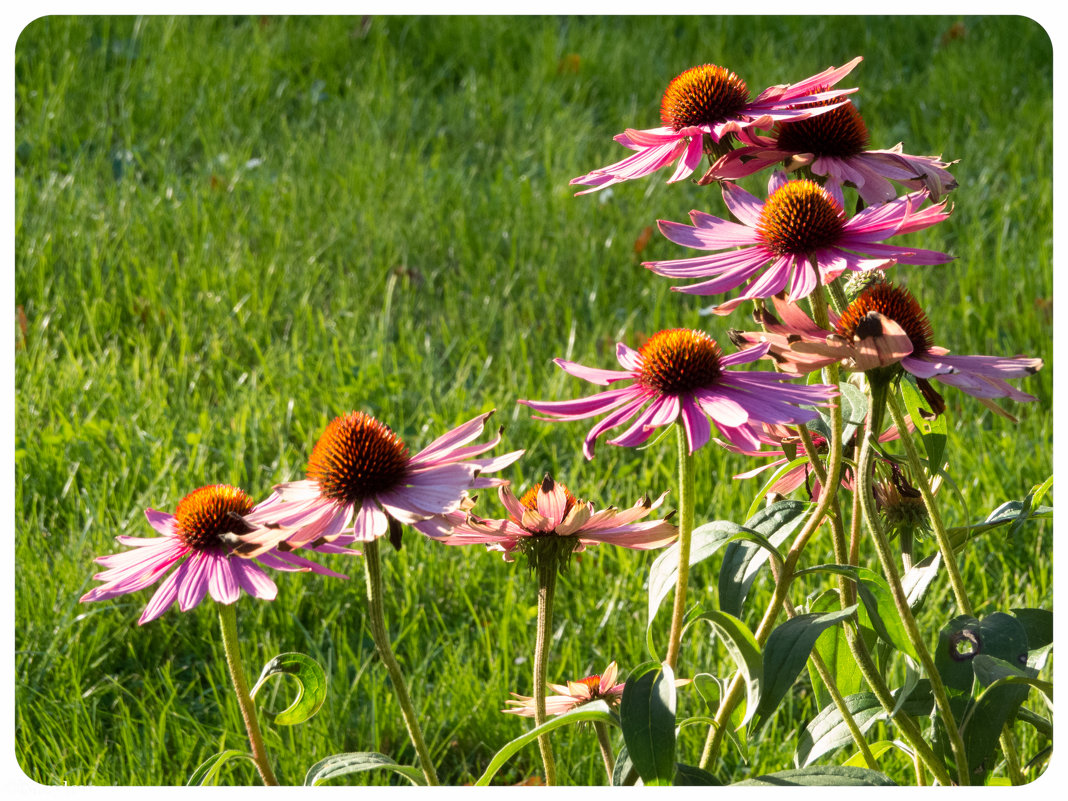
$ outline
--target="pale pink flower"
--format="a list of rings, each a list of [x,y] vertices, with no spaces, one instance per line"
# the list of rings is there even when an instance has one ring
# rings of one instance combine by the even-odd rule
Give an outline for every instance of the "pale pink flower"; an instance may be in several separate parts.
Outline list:
[[[616,141],[636,153],[621,161],[573,179],[570,184],[593,187],[577,194],[584,194],[619,182],[643,177],[674,163],[679,162],[669,182],[678,181],[690,175],[696,168],[706,150],[730,135],[752,127],[769,128],[776,122],[801,119],[827,112],[832,106],[797,108],[806,104],[835,100],[856,89],[827,91],[844,77],[862,60],[858,57],[842,67],[829,69],[796,84],[769,87],[752,101],[744,81],[732,72],[712,64],[701,65],[687,70],[672,80],[661,101],[662,127],[644,130],[628,129],[615,137]]]
[[[609,442],[623,447],[643,444],[656,428],[681,421],[692,453],[707,443],[711,435],[711,419],[727,440],[742,448],[759,448],[761,423],[795,424],[807,422],[816,418],[816,412],[798,405],[825,405],[838,391],[829,385],[791,385],[789,375],[762,371],[734,371],[727,368],[754,361],[768,354],[767,344],[724,356],[715,341],[704,332],[688,329],[671,329],[658,332],[636,351],[619,342],[616,357],[624,370],[610,370],[591,368],[557,358],[554,362],[569,374],[598,385],[620,385],[589,397],[570,401],[518,401],[547,416],[537,419],[578,420],[609,413],[589,431],[584,443],[585,458],[592,459],[596,439],[609,430],[632,420],[630,427]]]
[[[278,588],[254,561],[233,557],[230,550],[238,535],[248,530],[241,517],[253,510],[253,500],[240,489],[226,485],[209,485],[195,490],[180,501],[174,515],[151,509],[145,511],[149,524],[163,536],[159,538],[142,538],[121,535],[115,538],[120,544],[132,546],[135,550],[99,557],[94,560],[109,569],[95,575],[94,579],[106,582],[82,596],[80,602],[100,601],[139,591],[157,581],[173,567],[177,567],[156,591],[143,611],[138,623],[143,624],[157,618],[176,602],[182,612],[194,608],[208,595],[221,604],[233,604],[243,591],[257,598],[274,600]],[[260,553],[256,559],[260,564],[281,571],[309,571],[341,578],[347,578],[290,552],[272,549]],[[331,553],[343,550],[324,545],[317,551]]]
[[[888,283],[877,283],[863,290],[841,316],[829,308],[832,331],[823,330],[797,307],[775,298],[775,306],[781,321],[765,311],[763,332],[731,332],[731,338],[738,346],[768,345],[772,356],[784,371],[807,373],[835,362],[852,371],[868,371],[897,366],[917,378],[917,383],[934,412],[941,413],[945,404],[928,382],[928,378],[953,386],[977,398],[997,414],[1013,419],[991,399],[1005,397],[1022,403],[1038,399],[1009,385],[1006,380],[1033,375],[1044,365],[1042,359],[1017,356],[1012,358],[977,355],[953,356],[947,349],[933,344],[933,331],[925,313],[908,290]]]
[[[699,182],[733,181],[768,167],[786,163],[790,170],[807,166],[812,174],[826,177],[825,189],[844,207],[843,185],[852,185],[866,204],[884,203],[897,195],[891,180],[913,190],[925,189],[935,203],[958,185],[946,168],[954,164],[941,161],[940,157],[918,156],[903,153],[901,143],[887,150],[868,150],[868,130],[852,102],[847,100],[823,114],[802,120],[779,122],[769,137],[750,129],[739,132],[736,137],[743,146],[730,151],[713,164]]]
[[[545,701],[547,715],[561,715],[575,708],[596,700],[604,700],[610,708],[616,707],[620,702],[625,683],[616,683],[618,667],[613,660],[601,675],[594,674],[578,681],[568,681],[566,685],[548,683],[546,686],[554,691],[556,695],[547,695]],[[505,702],[510,707],[501,711],[527,717],[535,717],[535,706],[533,698],[512,693],[515,699],[510,699]]]
[[[664,547],[677,538],[677,528],[666,519],[649,521],[641,520],[661,505],[667,493],[652,501],[646,496],[629,509],[621,510],[611,507],[598,511],[591,502],[575,498],[565,486],[546,474],[542,482],[517,499],[508,484],[498,487],[499,498],[510,516],[504,519],[492,520],[461,512],[454,512],[447,516],[451,529],[447,535],[433,536],[435,540],[447,545],[485,544],[492,550],[502,551],[506,561],[513,561],[515,551],[532,545],[532,540],[551,538],[559,543],[563,537],[572,541],[569,553],[582,552],[588,545],[607,544],[639,550],[646,550]]]
[[[448,532],[443,515],[458,510],[468,489],[495,487],[506,481],[485,476],[515,462],[524,451],[516,451],[495,457],[474,458],[500,444],[501,431],[487,443],[467,444],[479,436],[492,412],[482,414],[440,437],[412,457],[404,443],[388,426],[359,411],[334,419],[316,444],[308,463],[308,479],[276,485],[272,496],[245,519],[255,530],[243,537],[238,553],[252,557],[283,542],[294,548],[329,541],[347,545],[374,540],[389,532],[394,545],[399,545],[400,524],[410,525],[428,536]]]
[[[808,179],[788,180],[784,172],[776,171],[769,181],[767,201],[762,201],[734,184],[724,182],[722,190],[727,207],[740,222],[732,222],[695,210],[690,213],[693,226],[663,220],[657,221],[662,234],[676,244],[701,250],[722,251],[727,248],[741,248],[687,259],[644,263],[655,273],[674,278],[702,278],[709,279],[673,290],[698,295],[717,295],[746,284],[740,296],[713,309],[718,314],[727,314],[746,300],[773,296],[785,291],[794,302],[809,295],[819,283],[828,284],[845,271],[865,272],[899,263],[925,265],[941,264],[953,258],[946,253],[881,243],[890,237],[922,230],[945,219],[949,214],[942,204],[922,208],[928,197],[926,191],[907,195],[877,206],[867,207],[848,219],[839,201],[817,183]]]

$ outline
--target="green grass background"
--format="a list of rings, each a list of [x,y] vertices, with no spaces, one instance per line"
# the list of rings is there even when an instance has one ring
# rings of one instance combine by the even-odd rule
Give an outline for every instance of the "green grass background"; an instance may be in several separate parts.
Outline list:
[[[212,752],[246,745],[227,679],[211,603],[137,627],[149,591],[90,606],[76,601],[92,584],[93,556],[116,551],[115,534],[150,535],[143,509],[167,509],[200,484],[229,481],[262,498],[274,482],[300,478],[313,442],[333,415],[362,408],[392,425],[414,449],[475,414],[495,407],[509,447],[528,452],[506,475],[522,490],[546,471],[601,506],[676,487],[673,443],[638,450],[601,445],[592,463],[580,457],[586,425],[540,423],[515,400],[576,398],[590,389],[552,366],[554,356],[610,368],[616,340],[631,344],[665,326],[705,326],[721,342],[731,321],[698,316],[707,299],[678,295],[638,262],[687,255],[655,234],[639,257],[634,244],[657,218],[681,220],[692,207],[724,213],[718,192],[688,182],[667,186],[664,174],[577,199],[568,180],[625,154],[610,138],[625,127],[653,127],[666,81],[690,65],[711,61],[739,72],[753,89],[798,80],[861,54],[865,60],[848,79],[877,148],[903,141],[907,152],[959,159],[951,220],[907,240],[957,255],[949,266],[896,270],[928,310],[937,342],[957,352],[1041,356],[1047,368],[1020,386],[1039,397],[1012,426],[963,394],[947,390],[951,469],[971,507],[944,506],[950,525],[980,518],[1001,501],[1020,497],[1052,471],[1052,48],[1042,28],[1021,17],[79,18],[45,17],[25,28],[16,47],[15,757],[29,778],[45,784],[180,784]],[[498,748],[530,724],[499,712],[510,690],[530,694],[536,590],[530,573],[480,549],[444,549],[408,533],[403,551],[386,553],[387,619],[444,781],[472,782]],[[242,597],[237,615],[249,673],[280,651],[305,651],[327,669],[330,694],[318,717],[293,729],[268,727],[268,745],[282,783],[299,783],[310,764],[337,751],[378,750],[410,765],[414,757],[365,623],[359,558],[332,558],[353,580],[282,574],[273,604]],[[559,587],[550,681],[579,678],[617,659],[623,673],[646,659],[644,582],[653,556],[604,547],[583,554]],[[965,558],[966,577],[981,611],[1052,604],[1051,530],[1047,524],[978,541]],[[803,678],[745,762],[730,748],[716,771],[726,781],[790,766],[794,736],[817,709]],[[753,462],[707,447],[697,460],[698,520],[742,519],[758,485],[729,479]],[[592,730],[554,738],[563,781],[584,784],[603,781]],[[683,668],[728,674],[727,654],[696,638],[683,649]],[[539,773],[536,749],[528,748],[497,779],[510,784]],[[925,607],[931,639],[953,607],[942,589]],[[715,561],[693,575],[694,598],[714,604]],[[681,754],[696,762],[702,733],[686,729]],[[251,765],[232,762],[224,781],[253,782]],[[768,586],[758,581],[748,621],[755,626]],[[889,758],[886,771],[909,782],[909,766]],[[829,543],[816,542],[810,562],[828,561]],[[486,492],[481,512],[501,514],[496,499]],[[689,694],[679,702],[689,715],[702,710]],[[389,782],[389,777],[362,775],[350,783]],[[292,688],[278,681],[276,710]],[[1040,747],[1021,728],[1026,755]]]

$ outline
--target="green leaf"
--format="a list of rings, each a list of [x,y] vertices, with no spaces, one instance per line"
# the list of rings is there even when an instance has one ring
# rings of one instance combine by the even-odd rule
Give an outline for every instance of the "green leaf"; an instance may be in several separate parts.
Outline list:
[[[935,666],[946,687],[970,695],[974,677],[970,659],[981,649],[979,634],[979,620],[971,615],[961,615],[954,618],[941,629],[937,646],[934,656]]]
[[[718,587],[720,609],[736,616],[741,616],[743,602],[758,571],[768,560],[770,552],[750,542],[733,542],[726,548],[720,571]],[[810,504],[786,500],[767,506],[745,522],[744,527],[765,537],[776,548],[783,544],[801,523]]]
[[[928,459],[929,472],[933,475],[941,469],[947,437],[947,426],[945,414],[934,417],[930,408],[914,384],[915,379],[906,374],[908,379],[900,382],[902,397],[909,415],[921,440]]]
[[[673,782],[674,786],[720,786],[723,784],[715,778],[712,774],[698,767],[680,763],[676,763],[676,770]]]
[[[730,786],[897,786],[894,782],[881,772],[862,768],[841,766],[811,766],[805,768],[781,771],[734,783]]]
[[[752,633],[742,621],[726,612],[713,611],[702,615],[701,619],[705,620],[713,626],[720,640],[724,643],[741,672],[746,686],[747,698],[745,715],[739,726],[744,726],[755,714],[760,699],[763,680],[763,660],[760,647]]]
[[[918,655],[906,633],[897,611],[889,585],[880,575],[869,569],[861,567],[829,564],[816,566],[797,572],[796,576],[812,572],[829,572],[847,576],[856,582],[859,596],[871,627],[883,640],[918,660]]]
[[[751,518],[759,512],[766,504],[766,497],[775,483],[792,470],[802,465],[808,464],[810,460],[805,455],[788,461],[775,470],[771,477],[767,479],[759,491],[755,494],[746,514],[747,519]]]
[[[869,749],[873,757],[877,760],[886,753],[896,747],[902,747],[893,741],[883,740],[868,744]],[[867,764],[864,754],[858,750],[846,760],[842,764],[843,766],[864,768]],[[911,757],[911,752],[906,752]]]
[[[650,569],[648,583],[648,618],[650,625],[662,601],[677,584],[679,561],[679,544],[675,542],[663,550],[653,563]],[[692,533],[689,566],[692,567],[711,556],[722,546],[744,531],[742,527],[728,521],[715,521],[695,528]]]
[[[765,644],[763,655],[763,684],[759,703],[751,731],[757,731],[770,718],[802,670],[818,637],[826,628],[850,617],[857,610],[855,604],[843,610],[821,614],[803,614],[787,620],[772,631]]]
[[[612,777],[612,786],[634,786],[638,778],[638,775],[634,768],[625,744],[618,751]]]
[[[233,758],[245,759],[255,764],[252,755],[246,752],[231,749],[216,754],[209,758],[196,769],[187,781],[186,786],[204,786],[214,783],[222,766],[228,761]]]
[[[301,653],[284,653],[274,658],[265,665],[251,693],[253,699],[269,678],[278,675],[289,675],[294,677],[299,684],[297,696],[290,706],[275,716],[274,722],[279,725],[293,725],[301,723],[313,717],[325,701],[326,693],[326,677],[322,668],[316,661]]]
[[[595,700],[577,707],[566,713],[552,718],[509,742],[494,755],[481,777],[475,782],[474,786],[488,786],[492,779],[509,758],[525,746],[534,741],[541,735],[561,727],[587,721],[604,723],[618,727],[619,721],[603,700]]]
[[[805,767],[820,757],[854,741],[848,727],[837,707],[832,703],[819,712],[808,724],[798,739],[794,762],[800,767]],[[884,711],[876,696],[871,693],[865,692],[847,696],[842,700],[861,732],[866,732]]]
[[[937,551],[913,565],[901,578],[902,586],[905,592],[907,601],[911,609],[916,610],[923,598],[927,590],[937,575],[941,562],[941,553]]]
[[[1023,626],[1027,640],[1028,650],[1033,651],[1053,643],[1053,615],[1051,611],[1039,608],[1015,608],[1010,610]]]
[[[839,387],[840,394],[839,399],[843,424],[842,437],[842,444],[847,445],[854,434],[858,426],[864,423],[868,409],[868,402],[866,394],[856,386],[847,382],[840,382]],[[822,435],[825,439],[829,440],[831,427],[829,410],[824,407],[814,407],[819,415],[819,419],[809,423],[807,427],[811,430]]]
[[[984,688],[984,692],[990,692],[1001,686],[1018,685],[1024,685],[1037,689],[1044,695],[1047,702],[1052,708],[1053,696],[1053,687],[1052,682],[1038,679],[1036,671],[1025,667],[1021,668],[997,658],[984,654],[979,654],[973,661],[973,667],[976,677]]]
[[[379,769],[391,771],[400,775],[416,786],[425,786],[426,782],[422,771],[414,767],[400,765],[385,755],[375,752],[352,752],[331,755],[313,765],[309,770],[304,780],[304,786],[315,786],[330,779],[349,774]]]
[[[625,683],[619,710],[620,724],[630,760],[646,786],[670,785],[675,771],[675,708],[676,704],[673,671],[666,664],[639,674],[632,672]]]
[[[863,674],[852,655],[843,628],[835,626],[827,629],[818,637],[814,648],[830,671],[841,695],[846,696],[862,691],[866,685]],[[838,590],[826,590],[809,602],[808,611],[815,613],[831,612],[839,609],[841,605]],[[825,688],[821,677],[810,659],[806,666],[820,707],[825,707],[832,702],[830,694]],[[870,634],[870,630],[861,627],[861,635]]]

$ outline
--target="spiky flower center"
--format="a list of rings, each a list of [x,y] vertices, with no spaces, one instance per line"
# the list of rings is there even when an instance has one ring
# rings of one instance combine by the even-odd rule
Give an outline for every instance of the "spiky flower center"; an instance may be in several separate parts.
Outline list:
[[[221,537],[226,533],[240,534],[247,533],[249,529],[240,517],[251,512],[254,505],[253,499],[241,489],[226,485],[219,484],[201,487],[184,497],[178,504],[175,514],[175,527],[178,538],[188,546],[199,551],[223,548]]]
[[[845,222],[843,210],[827,191],[814,181],[803,179],[787,182],[773,193],[765,202],[757,228],[767,247],[777,255],[805,256],[839,241]]]
[[[700,331],[679,328],[660,331],[652,336],[638,349],[642,364],[638,380],[643,386],[662,394],[679,395],[714,383],[723,372],[720,363],[721,351],[714,339]]]
[[[849,157],[857,155],[867,149],[869,142],[868,130],[855,106],[848,101],[826,112],[805,119],[779,123],[775,130],[777,142],[780,149],[798,153],[812,153],[818,156]],[[835,99],[797,106],[800,108],[814,108],[837,103]]]
[[[307,476],[318,483],[322,495],[344,505],[354,504],[396,487],[406,477],[409,458],[408,450],[403,442],[389,427],[363,412],[355,412],[333,419],[315,446],[308,463]]]
[[[677,131],[689,126],[710,125],[723,121],[740,112],[749,102],[749,93],[745,82],[734,73],[716,65],[704,64],[689,69],[677,76],[669,83],[661,101],[661,118],[665,126]]]
[[[836,327],[837,334],[850,340],[859,333],[863,333],[863,328],[870,313],[877,312],[898,324],[908,336],[913,347],[913,355],[918,356],[927,352],[933,341],[933,332],[925,313],[908,290],[889,283],[883,283],[867,287],[844,311]]]

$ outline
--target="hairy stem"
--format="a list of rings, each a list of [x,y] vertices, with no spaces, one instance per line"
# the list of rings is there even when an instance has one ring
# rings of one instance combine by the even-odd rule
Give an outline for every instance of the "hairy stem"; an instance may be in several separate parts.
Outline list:
[[[218,608],[224,651],[229,672],[249,739],[253,760],[264,784],[268,786],[277,786],[278,782],[270,766],[242,665],[236,625],[236,612],[233,604],[219,604]]]
[[[606,771],[609,785],[612,785],[615,764],[615,760],[607,727],[605,723],[596,720],[593,725],[597,738],[600,752]]]
[[[535,723],[539,726],[546,722],[546,690],[548,658],[551,640],[552,615],[558,564],[555,559],[542,558],[537,561],[538,595],[538,606],[537,629],[534,662],[534,683]],[[547,786],[553,786],[557,783],[555,762],[548,733],[537,737],[545,771],[545,781]]]
[[[385,623],[382,596],[381,568],[377,540],[372,540],[364,545],[364,559],[369,612],[368,619],[373,640],[379,655],[390,676],[408,733],[415,750],[428,785],[438,786],[439,782],[416,715],[400,666],[393,653]]]
[[[679,473],[679,562],[666,662],[674,673],[678,657],[686,608],[686,601],[692,531],[694,526],[694,458],[689,449],[689,445],[684,426],[678,421],[675,425],[677,434]]]

